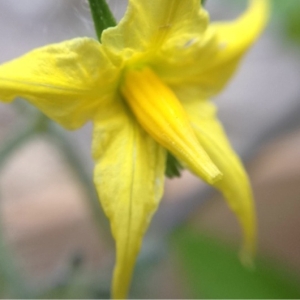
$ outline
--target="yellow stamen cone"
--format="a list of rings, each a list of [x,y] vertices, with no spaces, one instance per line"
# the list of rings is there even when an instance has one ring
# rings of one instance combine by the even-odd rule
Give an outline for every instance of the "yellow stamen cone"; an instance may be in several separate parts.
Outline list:
[[[156,141],[171,152],[188,166],[190,170],[210,184],[212,184],[221,179],[222,175],[219,170],[211,160],[199,143],[194,133],[189,120],[182,106],[176,96],[170,88],[165,85],[151,69],[147,68],[141,69],[130,69],[126,71],[121,87],[121,91],[132,111],[140,124],[149,135]]]

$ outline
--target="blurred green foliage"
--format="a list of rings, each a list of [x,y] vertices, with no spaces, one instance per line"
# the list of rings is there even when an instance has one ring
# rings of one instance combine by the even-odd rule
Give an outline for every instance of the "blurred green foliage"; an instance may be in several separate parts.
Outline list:
[[[278,23],[277,29],[279,29],[284,36],[289,39],[296,42],[300,45],[300,0],[272,0],[273,8],[273,20]]]
[[[176,253],[182,269],[178,272],[181,276],[188,289],[187,293],[189,298],[240,299],[291,299],[300,298],[300,281],[296,276],[281,266],[277,262],[264,259],[257,257],[255,270],[249,270],[242,266],[237,255],[237,251],[224,244],[212,238],[187,228],[183,228],[174,234],[173,239],[173,248]]]

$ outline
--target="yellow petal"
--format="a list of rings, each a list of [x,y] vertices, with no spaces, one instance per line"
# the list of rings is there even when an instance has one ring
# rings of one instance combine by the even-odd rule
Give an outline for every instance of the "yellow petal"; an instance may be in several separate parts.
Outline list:
[[[160,144],[189,166],[189,168],[199,176],[204,177],[206,181],[212,183],[220,179],[221,174],[209,157],[200,145],[192,129],[186,114],[174,93],[148,68],[139,69],[130,69],[125,72],[124,78],[121,87],[121,91],[123,95],[141,126]]]
[[[203,78],[203,84],[210,86],[214,85],[215,93],[221,90],[230,78],[232,74],[236,69],[240,60],[244,54],[255,42],[265,27],[269,16],[269,0],[251,0],[250,5],[246,12],[236,20],[232,22],[212,24],[208,29],[216,36],[217,44],[219,50],[211,57],[212,63],[207,70],[204,71]]]
[[[241,254],[242,261],[246,264],[250,265],[255,254],[256,242],[256,220],[252,193],[248,178],[242,164],[229,143],[221,125],[216,118],[215,113],[215,107],[210,102],[200,102],[195,100],[190,102],[184,106],[188,114],[197,137],[207,152],[223,174],[223,178],[213,185],[222,192],[230,207],[236,215],[242,227],[244,235],[244,241]]]
[[[236,62],[244,53],[254,43],[265,27],[269,16],[269,10],[270,0],[249,0],[250,5],[244,14],[234,21],[228,22],[212,23],[208,30],[212,31],[217,36],[219,45],[219,50],[212,65],[218,67],[222,65]]]
[[[112,232],[116,242],[116,265],[114,271],[112,291],[112,297],[116,299],[126,298],[135,262],[140,249],[142,240],[151,218],[157,207],[162,196],[164,180],[165,161],[166,155],[165,150],[160,146],[146,133],[141,129],[134,119],[130,118],[127,109],[122,104],[119,99],[115,99],[108,108],[98,113],[96,118],[93,139],[93,153],[96,164],[94,175],[94,181],[98,191],[101,203],[107,216],[110,220]]]
[[[149,1],[141,0],[130,0],[128,6],[125,16],[115,28],[110,28],[103,32],[102,38],[102,42],[106,50],[112,58],[117,60],[121,54],[122,59],[128,59],[137,52],[142,53],[155,52],[160,51],[164,45],[174,39],[184,36],[187,38],[196,34],[201,35],[208,23],[208,17],[206,12],[200,8],[200,4],[199,0],[186,0],[182,1],[174,0],[153,0]]]
[[[99,105],[99,101],[117,84],[112,81],[115,79],[114,70],[107,60],[100,45],[97,41],[86,38],[79,38],[68,41],[51,45],[34,50],[19,58],[0,66],[0,100],[6,102],[12,101],[17,97],[23,97],[43,112],[49,117],[64,126],[71,129],[79,127],[93,116]]]
[[[211,23],[203,35],[194,35],[194,37],[184,43],[169,45],[161,54],[151,66],[163,80],[171,86],[185,85],[186,86],[198,86],[198,93],[204,98],[211,97],[220,91],[232,76],[245,52],[253,45],[265,27],[269,14],[269,0],[252,0],[247,10],[237,19],[231,22]]]

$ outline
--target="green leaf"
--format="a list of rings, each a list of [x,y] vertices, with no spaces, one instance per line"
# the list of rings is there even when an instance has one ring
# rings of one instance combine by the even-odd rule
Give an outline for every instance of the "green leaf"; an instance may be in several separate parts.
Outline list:
[[[284,33],[287,37],[295,42],[300,43],[300,0],[290,0],[286,1],[280,0],[273,0],[272,2],[273,10],[274,14],[273,15],[275,20],[279,21]]]
[[[256,269],[251,271],[243,267],[237,257],[236,251],[225,245],[211,238],[188,229],[183,229],[174,234],[173,245],[182,268],[181,273],[190,293],[188,297],[193,298],[250,299],[275,299],[300,298],[299,280],[297,279],[275,262],[271,263],[257,257]]]
[[[107,0],[89,0],[90,7],[98,39],[101,40],[102,31],[110,27],[112,27],[116,25],[116,21],[106,1]]]

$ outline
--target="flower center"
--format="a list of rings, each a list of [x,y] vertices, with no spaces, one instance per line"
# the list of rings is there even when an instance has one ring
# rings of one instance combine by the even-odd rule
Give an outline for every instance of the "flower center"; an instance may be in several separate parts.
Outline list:
[[[173,91],[166,85],[159,78],[151,69],[145,67],[141,69],[126,69],[121,86],[121,92],[140,125],[151,137],[174,155],[188,167],[189,169],[209,183],[212,184],[221,178],[222,174],[214,164],[199,143],[194,133],[187,115]]]

